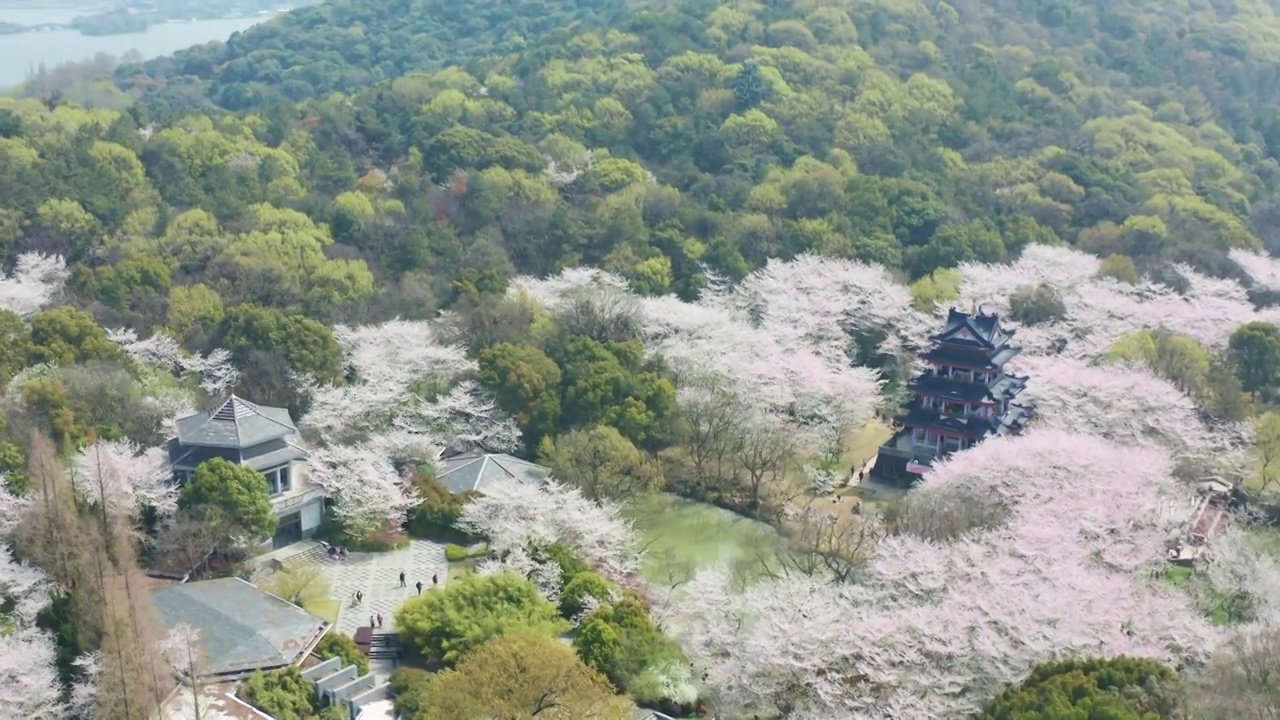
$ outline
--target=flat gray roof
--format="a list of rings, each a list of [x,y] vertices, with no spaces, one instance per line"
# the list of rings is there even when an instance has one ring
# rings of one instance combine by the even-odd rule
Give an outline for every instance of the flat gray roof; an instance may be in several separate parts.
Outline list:
[[[299,660],[328,628],[326,621],[239,578],[226,578],[190,583],[174,584],[155,591],[152,597],[167,629],[185,623],[198,630],[203,657],[204,673],[208,676],[242,674],[289,665]]]

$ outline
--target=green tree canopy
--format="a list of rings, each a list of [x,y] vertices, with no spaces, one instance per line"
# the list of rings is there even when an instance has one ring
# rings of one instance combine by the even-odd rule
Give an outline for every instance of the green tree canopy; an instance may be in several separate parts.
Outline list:
[[[1178,706],[1178,678],[1172,670],[1154,661],[1123,657],[1105,659],[1071,660],[1047,663],[1036,668],[1025,682],[1001,694],[985,707],[979,720],[1172,720]]]
[[[1280,327],[1267,322],[1251,322],[1240,327],[1232,335],[1229,341],[1230,356],[1237,375],[1246,391],[1255,392],[1262,389],[1275,386],[1280,376]]]
[[[632,716],[631,703],[625,698],[617,696],[604,677],[581,662],[571,648],[544,634],[517,632],[496,637],[475,648],[454,668],[444,670],[416,690],[421,693],[415,712],[406,720],[473,720],[480,717],[497,717],[515,720],[626,720]]]
[[[575,430],[557,438],[541,451],[542,459],[551,469],[556,478],[580,488],[587,497],[622,499],[656,490],[662,481],[661,469],[655,463],[613,427],[602,425],[586,430]]]
[[[264,476],[251,468],[241,466],[221,458],[215,458],[201,463],[182,487],[178,501],[179,509],[219,528],[224,542],[241,541],[251,544],[267,539],[275,532],[277,521],[272,509],[269,486]]]
[[[405,641],[418,649],[429,662],[455,665],[468,653],[492,638],[505,634],[525,631],[555,636],[568,627],[559,617],[557,608],[546,600],[530,580],[508,573],[498,573],[484,576],[473,575],[451,582],[442,589],[435,588],[406,602],[396,614],[396,625]]]

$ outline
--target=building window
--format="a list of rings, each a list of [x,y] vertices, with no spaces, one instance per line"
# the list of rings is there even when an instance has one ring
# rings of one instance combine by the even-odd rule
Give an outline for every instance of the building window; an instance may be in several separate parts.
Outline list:
[[[290,466],[285,466],[278,471],[279,481],[279,492],[288,492],[292,489],[290,471]]]

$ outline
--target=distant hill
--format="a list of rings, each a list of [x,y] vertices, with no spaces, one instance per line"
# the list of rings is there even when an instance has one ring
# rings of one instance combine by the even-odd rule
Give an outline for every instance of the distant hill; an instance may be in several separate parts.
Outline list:
[[[435,70],[448,65],[464,65],[476,57],[518,52],[537,39],[554,32],[584,25],[606,25],[622,16],[626,9],[626,0],[537,0],[515,3],[486,0],[456,2],[449,0],[338,0],[297,10],[232,36],[226,43],[210,43],[142,64],[121,68],[116,79],[122,90],[154,94],[180,105],[198,103],[203,99],[230,110],[249,109],[282,98],[297,101],[336,91],[349,92],[414,71]]]

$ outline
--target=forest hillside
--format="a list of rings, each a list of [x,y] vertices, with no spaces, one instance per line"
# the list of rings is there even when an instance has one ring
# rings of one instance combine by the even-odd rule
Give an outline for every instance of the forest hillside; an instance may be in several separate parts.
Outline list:
[[[16,717],[151,717],[159,638],[126,632],[151,612],[129,590],[140,565],[209,531],[197,499],[175,497],[162,448],[173,421],[232,391],[257,404],[288,408],[309,445],[310,476],[332,502],[325,538],[378,552],[442,533],[489,544],[448,551],[486,572],[408,603],[395,621],[441,673],[396,681],[404,714],[425,720],[505,677],[502,653],[544,653],[548,639],[575,625],[575,653],[557,653],[576,692],[568,717],[614,717],[617,695],[672,713],[796,718],[1109,717],[1264,717],[1276,693],[1249,669],[1280,648],[1279,488],[1280,413],[1280,18],[1273,2],[1114,0],[481,1],[337,0],[297,10],[228,39],[143,63],[63,69],[0,101],[0,401],[0,535],[0,627],[27,658],[1,677],[0,707]],[[1025,351],[1013,363],[1037,412],[1027,431],[954,453],[905,496],[841,505],[921,370],[921,356],[952,307],[997,312]],[[744,579],[720,566],[657,582],[639,575],[645,564],[627,504],[661,490],[768,525],[788,546]],[[446,446],[510,453],[550,466],[561,482],[452,496],[434,477]],[[1187,535],[1209,478],[1248,494],[1192,570],[1169,563],[1171,543]],[[248,527],[218,527],[214,545],[234,556],[273,536],[265,494]],[[94,71],[125,103],[108,108],[65,99]],[[229,465],[201,478],[256,485]],[[89,528],[50,555],[58,528]],[[514,620],[490,611],[496,596],[511,599]]]

